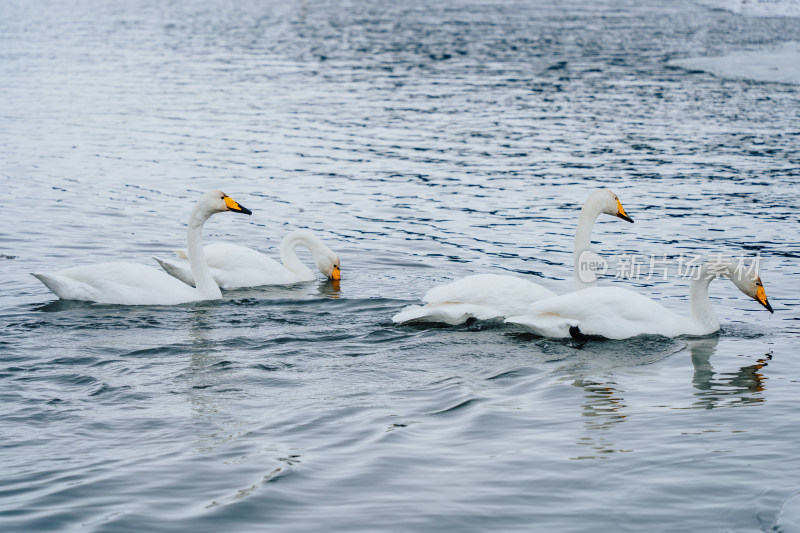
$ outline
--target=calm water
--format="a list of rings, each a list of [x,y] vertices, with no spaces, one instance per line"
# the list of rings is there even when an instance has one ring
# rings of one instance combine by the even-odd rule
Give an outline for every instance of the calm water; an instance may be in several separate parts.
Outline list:
[[[780,44],[800,36],[800,18],[751,18],[682,1],[580,0],[535,2],[308,0],[241,2],[10,2],[0,9],[0,263],[0,467],[0,528],[4,531],[800,531],[797,405],[800,400],[800,309],[797,292],[800,155],[800,86],[724,79],[670,65],[673,60]],[[390,317],[436,284],[477,272],[519,273],[563,292],[571,288],[571,245],[578,208],[591,189],[602,186],[616,190],[635,225],[608,218],[594,228],[598,250],[609,258],[622,254],[761,253],[762,278],[776,314],[770,315],[723,280],[711,285],[723,332],[703,340],[647,338],[584,345],[533,338],[507,325],[479,324],[453,328],[392,326]],[[243,243],[276,255],[280,238],[294,227],[312,228],[342,257],[343,277],[339,289],[326,282],[225,293],[225,300],[172,307],[121,307],[59,301],[28,273],[108,260],[143,262],[184,246],[186,217],[200,192],[219,187],[255,212],[252,217],[217,215],[206,224],[205,239]],[[686,281],[614,280],[687,310]]]

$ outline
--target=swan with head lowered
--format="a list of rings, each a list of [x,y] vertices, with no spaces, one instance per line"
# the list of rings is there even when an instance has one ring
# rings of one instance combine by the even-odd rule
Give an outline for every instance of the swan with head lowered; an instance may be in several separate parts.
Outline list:
[[[690,316],[681,315],[665,308],[655,301],[629,289],[615,286],[588,288],[559,296],[555,296],[532,304],[524,314],[507,318],[505,322],[517,324],[541,336],[561,338],[572,337],[581,340],[594,336],[612,339],[625,339],[640,335],[659,335],[668,337],[709,335],[719,330],[720,324],[711,304],[708,292],[710,282],[717,277],[728,277],[744,294],[755,299],[772,314],[773,310],[768,301],[759,275],[727,260],[712,260],[704,263],[690,283]]]
[[[302,246],[309,250],[319,271],[329,279],[339,280],[341,276],[339,258],[314,234],[306,230],[296,230],[289,233],[282,241],[280,247],[281,263],[258,251],[242,246],[225,243],[216,243],[205,246],[204,251],[207,263],[212,276],[218,285],[224,289],[290,284],[316,280],[316,275],[297,256],[296,249]],[[182,260],[174,261],[158,258],[154,258],[167,273],[190,285],[194,285],[194,279],[188,260],[192,255],[179,250],[178,255]]]
[[[556,295],[552,291],[528,280],[513,275],[477,274],[429,290],[423,298],[424,305],[408,306],[392,317],[393,323],[431,322],[455,325],[463,323],[470,319],[487,320],[521,314],[534,302]],[[634,222],[626,213],[615,193],[607,189],[600,189],[591,193],[581,209],[575,236],[573,257],[576,289],[592,285],[596,280],[593,271],[581,270],[581,261],[588,256],[584,254],[590,249],[592,228],[599,214],[607,214],[630,222]]]
[[[204,194],[193,209],[189,219],[187,245],[191,259],[191,269],[198,286],[191,287],[158,269],[141,264],[126,262],[110,262],[69,268],[53,273],[32,273],[60,298],[67,300],[80,300],[108,304],[139,305],[172,305],[195,301],[221,298],[221,292],[210,273],[204,257],[201,232],[204,222],[215,213],[230,211],[250,215],[251,211],[242,206],[218,189]]]

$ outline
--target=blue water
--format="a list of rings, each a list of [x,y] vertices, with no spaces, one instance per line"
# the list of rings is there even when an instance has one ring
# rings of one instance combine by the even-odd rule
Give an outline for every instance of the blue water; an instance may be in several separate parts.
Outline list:
[[[670,61],[780,44],[800,36],[800,18],[744,16],[683,1],[482,2],[471,0],[380,2],[353,1],[37,2],[10,0],[0,8],[0,396],[0,529],[4,531],[633,531],[799,531],[800,465],[797,460],[800,314],[797,293],[800,151],[800,86],[723,78],[674,66]],[[601,218],[594,231],[596,246],[606,258],[623,254],[760,253],[762,279],[775,312],[772,316],[725,281],[714,282],[710,293],[723,326],[719,335],[700,339],[645,338],[585,344],[536,338],[508,325],[476,323],[452,328],[392,325],[391,316],[437,284],[476,272],[518,273],[560,292],[571,289],[572,237],[580,203],[594,187],[612,187],[636,223]],[[310,228],[341,256],[343,280],[227,292],[223,300],[170,307],[124,307],[60,301],[28,273],[110,260],[147,263],[184,246],[187,215],[200,193],[218,187],[255,212],[251,217],[216,215],[206,224],[205,239],[250,245],[277,257],[278,242],[292,228]],[[640,290],[675,310],[689,312],[685,279],[616,280],[604,280]]]

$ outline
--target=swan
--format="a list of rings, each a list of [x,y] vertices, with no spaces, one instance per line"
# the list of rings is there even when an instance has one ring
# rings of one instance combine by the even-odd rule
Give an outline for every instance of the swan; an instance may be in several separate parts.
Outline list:
[[[532,302],[556,296],[553,292],[540,285],[516,276],[478,273],[429,290],[423,298],[424,305],[409,305],[392,317],[392,322],[400,324],[414,322],[433,322],[454,325],[460,324],[471,318],[486,320],[524,313]],[[592,229],[599,214],[608,214],[633,223],[633,219],[627,215],[616,194],[608,189],[599,189],[592,192],[584,203],[579,216],[574,245],[575,285],[577,289],[592,285],[597,280],[593,271],[585,269],[582,262],[592,257],[585,254],[590,251]]]
[[[247,247],[225,243],[206,244],[204,250],[208,266],[212,276],[218,285],[223,289],[289,284],[316,280],[316,276],[313,271],[300,261],[295,250],[299,246],[305,247],[310,251],[319,271],[331,280],[339,280],[341,276],[339,258],[314,234],[306,230],[295,230],[285,236],[280,245],[280,255],[282,264],[262,253]],[[190,285],[194,285],[194,280],[186,252],[180,250],[177,255],[184,261],[172,261],[156,257],[154,258],[168,274]]]
[[[108,304],[139,305],[172,305],[195,301],[221,298],[221,291],[211,276],[204,257],[201,231],[204,223],[212,214],[229,211],[250,215],[251,211],[238,203],[219,190],[215,190],[204,193],[189,216],[187,246],[191,256],[191,269],[198,283],[195,289],[159,270],[145,265],[127,262],[110,262],[69,268],[53,273],[31,273],[60,298],[68,300],[80,300]]]
[[[592,287],[539,301],[531,305],[524,315],[508,317],[505,322],[520,325],[540,335],[548,337],[574,337],[582,340],[592,335],[612,339],[625,339],[639,335],[651,334],[669,337],[709,335],[719,330],[720,324],[709,299],[708,290],[711,280],[720,276],[727,277],[746,295],[755,299],[772,314],[773,310],[767,299],[759,274],[744,269],[728,260],[715,259],[704,263],[690,283],[689,291],[691,312],[690,316],[681,315],[667,309],[655,301],[629,289],[614,286],[604,287]]]

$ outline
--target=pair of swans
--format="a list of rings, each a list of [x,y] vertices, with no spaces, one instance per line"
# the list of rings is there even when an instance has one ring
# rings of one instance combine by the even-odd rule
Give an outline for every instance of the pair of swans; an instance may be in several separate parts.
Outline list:
[[[107,304],[140,305],[170,305],[221,298],[221,287],[226,289],[264,285],[296,283],[315,279],[314,273],[298,259],[295,250],[299,246],[305,246],[311,251],[318,269],[331,279],[340,280],[339,258],[310,232],[303,230],[293,231],[281,242],[280,253],[283,265],[256,251],[245,247],[228,244],[202,245],[202,226],[213,214],[228,211],[250,215],[250,211],[217,189],[204,194],[193,209],[189,218],[186,251],[178,252],[183,261],[175,262],[157,258],[166,272],[141,264],[126,262],[110,262],[69,268],[53,273],[34,273],[50,290],[62,299],[88,301]]]
[[[470,319],[487,320],[523,314],[531,303],[556,296],[554,292],[534,282],[513,275],[479,274],[465,277],[448,284],[431,289],[423,298],[424,306],[408,306],[391,319],[396,323],[419,322],[434,322],[455,325],[463,323]],[[593,272],[582,268],[581,261],[590,250],[592,230],[598,216],[605,214],[633,223],[633,219],[627,215],[616,194],[607,189],[601,189],[593,192],[585,202],[580,213],[574,242],[573,259],[575,268],[574,275],[576,289],[592,286],[596,279]]]
[[[574,264],[575,291],[559,296],[537,284],[514,276],[487,274],[470,276],[430,290],[423,298],[424,306],[408,306],[391,319],[396,323],[421,322],[438,322],[453,325],[462,323],[471,318],[482,320],[504,318],[505,322],[520,325],[541,336],[563,338],[573,337],[582,340],[594,336],[615,339],[623,339],[645,334],[673,337],[684,335],[700,336],[718,332],[720,325],[709,298],[708,289],[711,280],[720,276],[728,277],[743,293],[757,301],[769,311],[773,312],[758,274],[725,260],[709,261],[701,266],[699,274],[690,284],[691,315],[687,317],[670,311],[654,301],[631,290],[616,286],[595,287],[596,278],[593,272],[584,268],[589,248],[592,228],[597,217],[601,214],[616,216],[631,222],[614,193],[604,188],[592,193],[582,208],[576,233],[573,258]]]

